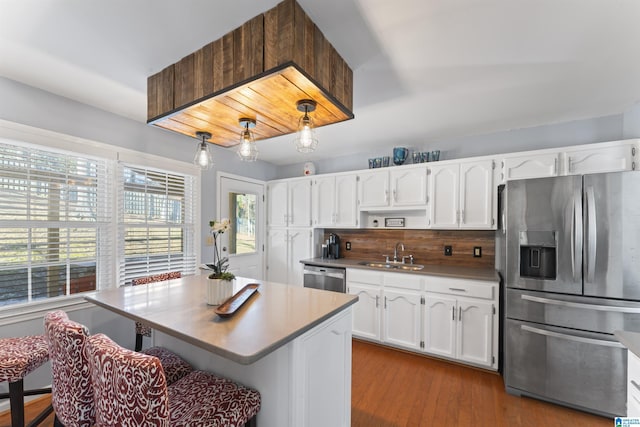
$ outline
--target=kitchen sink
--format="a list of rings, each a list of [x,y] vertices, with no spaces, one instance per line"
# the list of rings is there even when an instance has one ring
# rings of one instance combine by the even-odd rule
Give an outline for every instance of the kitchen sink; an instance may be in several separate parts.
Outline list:
[[[380,262],[375,262],[364,261],[357,263],[360,265],[371,267],[387,269],[395,269],[409,271],[418,271],[423,269],[424,267],[423,265],[415,264],[407,264],[388,262],[390,263]]]

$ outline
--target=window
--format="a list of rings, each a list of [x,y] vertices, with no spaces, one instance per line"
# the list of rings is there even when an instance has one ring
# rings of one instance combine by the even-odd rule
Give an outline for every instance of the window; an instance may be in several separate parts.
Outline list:
[[[229,216],[231,223],[231,230],[229,236],[229,254],[249,254],[256,253],[256,194],[247,194],[235,193],[229,192]]]
[[[120,164],[118,171],[120,179],[119,204],[119,278],[120,284],[129,284],[132,278],[170,271],[180,271],[184,274],[195,274],[197,261],[194,240],[194,226],[195,198],[193,197],[196,177],[184,174],[175,173],[124,164]]]
[[[1,142],[0,147],[0,306],[68,295],[96,289],[100,283],[111,282],[112,227],[108,184],[109,166],[106,160]]]

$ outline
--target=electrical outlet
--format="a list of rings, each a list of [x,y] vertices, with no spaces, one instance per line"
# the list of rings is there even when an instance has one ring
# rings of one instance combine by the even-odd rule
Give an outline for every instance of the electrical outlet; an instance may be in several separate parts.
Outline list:
[[[444,255],[447,256],[451,256],[452,254],[452,246],[448,245],[445,245],[444,248]]]
[[[480,247],[474,247],[473,250],[473,257],[481,257],[482,255],[482,248]]]
[[[347,252],[348,251],[352,250],[351,249],[351,242],[347,241],[345,244]]]

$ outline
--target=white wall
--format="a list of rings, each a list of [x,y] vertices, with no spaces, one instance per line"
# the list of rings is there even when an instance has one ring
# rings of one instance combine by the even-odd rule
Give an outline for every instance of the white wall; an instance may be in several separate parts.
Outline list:
[[[624,139],[640,138],[640,102],[637,103],[627,111],[625,113],[623,117],[623,131]]]
[[[640,107],[636,107],[635,117],[630,117],[625,122],[635,122],[635,135],[628,136],[623,134],[623,114],[570,122],[513,130],[491,134],[464,137],[408,146],[409,150],[426,151],[441,150],[441,160],[550,148],[618,140],[628,138],[637,137],[640,133]],[[359,154],[315,162],[316,168],[316,173],[321,174],[363,169],[368,168],[368,158],[383,156],[392,156],[393,141],[389,143],[388,150],[366,152]],[[278,178],[285,178],[302,176],[303,163],[278,168]],[[390,141],[394,138],[390,134]]]

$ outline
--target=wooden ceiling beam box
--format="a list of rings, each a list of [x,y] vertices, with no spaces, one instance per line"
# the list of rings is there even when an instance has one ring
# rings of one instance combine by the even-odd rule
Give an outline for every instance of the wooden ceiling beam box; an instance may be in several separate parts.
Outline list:
[[[284,0],[272,9],[248,21],[241,26],[148,78],[148,123],[166,129],[194,137],[196,131],[206,131],[212,134],[211,143],[227,147],[239,144],[240,127],[237,120],[244,117],[256,118],[256,126],[253,130],[257,140],[295,133],[301,115],[295,103],[302,99],[312,99],[317,102],[317,108],[311,115],[317,127],[353,119],[353,71],[295,0]]]

